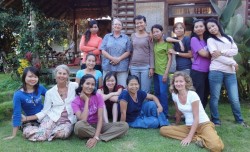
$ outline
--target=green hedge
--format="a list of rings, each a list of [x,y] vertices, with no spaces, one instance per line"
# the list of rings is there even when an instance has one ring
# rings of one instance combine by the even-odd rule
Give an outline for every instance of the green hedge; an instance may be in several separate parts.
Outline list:
[[[4,102],[0,104],[0,121],[3,120],[11,120],[11,118],[13,110],[12,105],[13,107],[12,101],[6,101],[8,102]]]
[[[7,101],[12,101],[13,95],[14,92],[12,91],[4,91],[6,92],[1,92],[0,95],[0,104]]]

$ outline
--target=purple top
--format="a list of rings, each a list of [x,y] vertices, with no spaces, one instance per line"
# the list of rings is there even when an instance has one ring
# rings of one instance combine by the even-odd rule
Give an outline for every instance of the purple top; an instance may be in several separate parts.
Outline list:
[[[191,48],[193,56],[193,60],[194,58],[192,65],[192,69],[195,70],[202,72],[209,72],[209,68],[211,61],[209,58],[206,58],[199,55],[198,50],[199,52],[202,48],[203,49],[208,51],[207,45],[205,41],[203,40],[199,40],[198,38],[194,37],[192,37],[191,40]]]
[[[89,100],[89,109],[87,121],[90,124],[96,124],[98,120],[98,110],[99,108],[103,108],[104,106],[104,102],[102,96],[100,94],[96,93],[96,95],[92,95]],[[72,101],[71,105],[74,113],[79,112],[77,111],[83,112],[84,108],[85,101],[81,100],[82,99],[78,96]]]

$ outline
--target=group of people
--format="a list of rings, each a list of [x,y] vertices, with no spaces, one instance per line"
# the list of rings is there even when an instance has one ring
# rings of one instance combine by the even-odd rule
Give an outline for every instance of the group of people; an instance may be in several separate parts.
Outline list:
[[[39,71],[32,66],[25,69],[22,78],[23,86],[15,92],[13,99],[13,134],[8,139],[15,137],[18,129],[21,125],[24,137],[32,141],[50,141],[56,138],[64,139],[69,137],[72,131],[80,138],[89,138],[86,144],[88,148],[94,147],[98,140],[108,141],[114,138],[123,136],[127,132],[129,127],[138,128],[160,128],[160,134],[167,137],[179,139],[184,146],[193,141],[199,146],[207,148],[211,151],[222,151],[224,147],[222,140],[216,133],[215,126],[220,126],[221,122],[219,118],[218,105],[221,87],[224,82],[236,122],[242,125],[247,126],[243,120],[240,109],[236,75],[238,65],[233,58],[239,50],[231,37],[225,34],[217,20],[213,19],[204,20],[200,19],[194,20],[193,30],[190,38],[185,35],[185,24],[178,22],[173,26],[174,38],[164,36],[162,26],[158,24],[152,25],[150,34],[146,30],[146,17],[139,15],[134,18],[136,32],[129,37],[122,33],[122,20],[114,19],[112,23],[113,32],[105,35],[103,39],[97,36],[98,25],[95,20],[90,21],[89,28],[82,37],[79,48],[83,51],[83,58],[82,69],[76,73],[76,82],[69,82],[69,68],[65,65],[59,65],[55,70],[56,85],[47,91],[39,82]],[[176,61],[176,70],[170,83],[170,92],[175,105],[176,112],[175,117],[175,123],[171,125],[168,120],[168,88],[170,70],[174,60]],[[210,102],[211,122],[205,111],[210,94]],[[180,123],[182,115],[185,117],[185,125],[176,125]],[[153,79],[154,95],[150,94]],[[41,95],[46,97],[43,106]],[[26,115],[21,115],[23,110]]]

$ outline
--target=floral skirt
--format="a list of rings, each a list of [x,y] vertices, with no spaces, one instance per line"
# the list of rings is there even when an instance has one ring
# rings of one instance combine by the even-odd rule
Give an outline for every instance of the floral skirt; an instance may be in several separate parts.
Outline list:
[[[23,136],[29,140],[32,141],[43,141],[47,140],[50,141],[56,138],[64,139],[68,138],[71,134],[73,130],[73,124],[72,124],[69,122],[61,123],[60,121],[56,122],[52,121],[47,115],[41,122],[39,126],[40,127],[34,126],[27,126],[23,128]]]

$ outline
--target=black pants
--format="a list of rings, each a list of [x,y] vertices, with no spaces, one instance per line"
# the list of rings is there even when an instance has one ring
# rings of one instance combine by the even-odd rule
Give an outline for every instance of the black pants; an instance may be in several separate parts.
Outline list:
[[[200,98],[203,106],[204,108],[204,110],[208,102],[208,97],[210,93],[209,88],[208,72],[203,72],[197,71],[192,69],[191,72],[190,76],[191,76],[193,82],[194,88],[195,86],[196,91]]]

